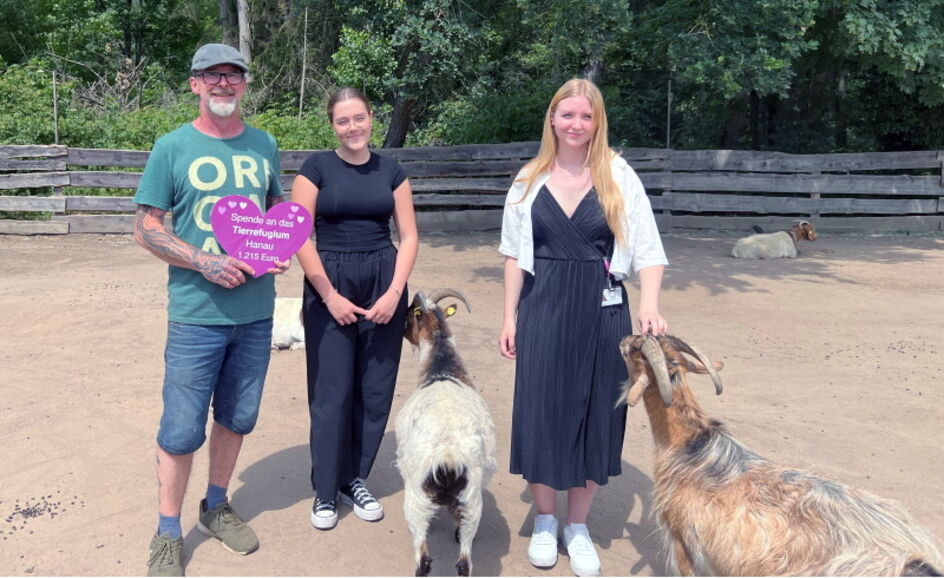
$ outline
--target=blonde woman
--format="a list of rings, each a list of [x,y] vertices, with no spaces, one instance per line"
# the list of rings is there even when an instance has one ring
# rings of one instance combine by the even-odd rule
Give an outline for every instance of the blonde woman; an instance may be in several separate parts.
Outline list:
[[[600,90],[588,80],[574,79],[564,84],[553,97],[546,114],[539,154],[524,166],[509,191],[505,205],[500,252],[504,254],[504,315],[499,344],[502,355],[517,362],[512,428],[511,471],[527,479],[537,512],[528,552],[531,563],[539,568],[553,566],[557,560],[556,491],[567,491],[567,523],[562,536],[576,576],[599,576],[600,562],[585,523],[597,488],[621,472],[621,456],[626,417],[626,408],[614,409],[620,384],[628,377],[618,351],[619,340],[634,331],[661,334],[668,328],[658,306],[663,270],[667,262],[648,199],[637,175],[608,144],[606,115]],[[641,293],[635,324],[631,322],[626,292],[622,284],[632,270],[639,274]]]

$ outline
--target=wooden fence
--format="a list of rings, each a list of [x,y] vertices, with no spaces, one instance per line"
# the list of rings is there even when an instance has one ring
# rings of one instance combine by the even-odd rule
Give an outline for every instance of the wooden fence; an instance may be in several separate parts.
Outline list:
[[[773,231],[797,218],[810,219],[820,231],[944,231],[944,151],[798,155],[768,152],[716,150],[689,151],[631,148],[622,152],[643,181],[662,230],[677,228],[746,230],[756,224]],[[81,149],[58,146],[0,146],[0,189],[15,193],[0,196],[0,214],[43,212],[43,220],[0,218],[0,234],[126,233],[132,231],[134,205],[132,197],[149,153],[140,151]],[[421,231],[487,230],[500,227],[503,198],[517,169],[537,152],[537,142],[380,150],[400,161],[412,183]],[[295,173],[310,151],[281,151],[282,187],[288,191]],[[127,196],[89,196],[82,189],[127,189]]]

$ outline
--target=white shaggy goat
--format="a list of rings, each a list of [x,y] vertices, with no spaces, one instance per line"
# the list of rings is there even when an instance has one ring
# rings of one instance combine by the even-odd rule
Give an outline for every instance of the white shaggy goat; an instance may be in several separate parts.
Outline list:
[[[302,298],[280,298],[275,298],[275,307],[273,317],[272,349],[285,349],[296,350],[305,348],[305,337],[302,312]]]
[[[404,338],[420,349],[420,377],[417,389],[406,402],[396,418],[397,466],[404,481],[404,514],[413,539],[417,576],[428,576],[433,558],[429,554],[426,538],[429,522],[440,506],[447,506],[457,520],[456,538],[461,546],[456,565],[459,576],[468,576],[471,571],[471,545],[481,519],[483,490],[496,469],[495,452],[495,428],[487,406],[472,385],[455,347],[454,339],[445,319],[457,311],[455,303],[442,311],[437,303],[448,296],[458,298],[471,310],[465,296],[453,289],[438,289],[427,297],[421,292],[416,293],[408,312]]]
[[[690,575],[768,576],[795,575],[833,576],[844,575],[889,576],[938,575],[944,561],[932,536],[913,522],[901,508],[869,494],[801,470],[778,466],[747,449],[727,432],[719,422],[707,417],[694,398],[685,378],[688,372],[709,373],[720,395],[722,386],[717,372],[724,365],[712,362],[698,349],[672,336],[627,336],[620,347],[630,375],[620,401],[634,406],[642,395],[651,424],[656,447],[654,511],[659,519],[672,573]]]
[[[817,234],[812,224],[803,220],[793,221],[789,230],[762,234],[756,234],[738,239],[733,248],[731,254],[734,258],[757,259],[795,258],[798,252],[798,241],[802,239],[810,241],[815,241]]]

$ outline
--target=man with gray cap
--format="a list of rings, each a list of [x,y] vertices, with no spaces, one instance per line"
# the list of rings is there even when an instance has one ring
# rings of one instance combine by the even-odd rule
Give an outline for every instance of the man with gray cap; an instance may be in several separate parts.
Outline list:
[[[238,50],[224,44],[207,44],[197,49],[192,62],[191,91],[199,97],[199,116],[193,121],[159,138],[152,150],[134,200],[137,204],[135,240],[168,265],[168,322],[163,389],[163,412],[157,437],[157,468],[160,524],[149,546],[148,576],[183,576],[181,557],[183,543],[180,514],[195,451],[206,441],[206,422],[212,404],[213,418],[209,447],[209,481],[205,497],[200,504],[197,529],[220,540],[227,550],[245,556],[260,547],[256,535],[229,505],[226,494],[244,436],[254,429],[269,361],[275,289],[273,276],[287,270],[291,260],[276,263],[257,279],[251,266],[222,252],[212,232],[209,215],[215,202],[226,195],[242,195],[262,209],[282,199],[278,148],[272,135],[242,123],[239,110],[246,87],[247,64]],[[164,216],[172,211],[173,232],[164,227]]]

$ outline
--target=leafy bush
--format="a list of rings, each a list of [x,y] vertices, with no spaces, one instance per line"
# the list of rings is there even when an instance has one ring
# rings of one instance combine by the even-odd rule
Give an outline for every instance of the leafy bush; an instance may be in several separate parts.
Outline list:
[[[14,64],[4,67],[0,61],[0,144],[53,144],[55,139],[51,72],[41,60],[36,59],[24,65]],[[59,85],[60,95],[67,97],[71,94],[71,85]]]
[[[323,150],[337,147],[337,141],[324,113],[318,113],[306,113],[299,117],[295,115],[280,114],[276,112],[265,112],[257,114],[247,119],[248,124],[268,132],[274,136],[281,150]]]
[[[540,140],[544,114],[550,99],[557,87],[535,87],[531,86],[503,91],[490,91],[451,100],[438,106],[432,122],[414,133],[408,142],[408,146],[503,143]]]

